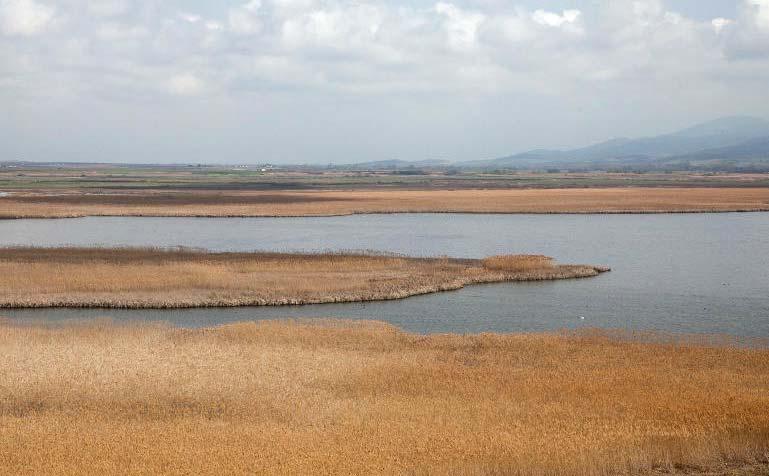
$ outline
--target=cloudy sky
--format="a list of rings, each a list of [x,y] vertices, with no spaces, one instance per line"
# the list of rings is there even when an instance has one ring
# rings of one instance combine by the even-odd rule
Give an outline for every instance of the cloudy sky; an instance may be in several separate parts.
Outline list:
[[[38,0],[0,0],[0,160],[139,162],[302,163],[351,162],[396,158],[465,160],[489,158],[530,149],[580,146],[618,136],[640,136],[660,133],[721,116],[741,114],[769,117],[769,0]]]

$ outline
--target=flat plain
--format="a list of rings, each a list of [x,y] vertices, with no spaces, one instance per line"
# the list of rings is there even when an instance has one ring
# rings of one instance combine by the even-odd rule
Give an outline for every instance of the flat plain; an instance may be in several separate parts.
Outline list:
[[[413,175],[403,171],[374,171],[366,172],[269,170],[216,167],[163,166],[158,167],[91,165],[69,166],[0,167],[0,218],[58,218],[92,216],[208,216],[216,217],[305,216],[346,215],[364,213],[450,212],[467,213],[636,213],[769,211],[769,174],[685,173],[608,173],[602,172],[548,173],[528,172],[470,173],[426,172]]]
[[[519,474],[523,475],[694,474],[766,474],[769,455],[769,350],[727,340],[600,331],[558,334],[412,335],[381,323],[326,321],[245,323],[205,329],[183,329],[147,324],[125,325],[94,321],[64,325],[0,323],[0,474]]]

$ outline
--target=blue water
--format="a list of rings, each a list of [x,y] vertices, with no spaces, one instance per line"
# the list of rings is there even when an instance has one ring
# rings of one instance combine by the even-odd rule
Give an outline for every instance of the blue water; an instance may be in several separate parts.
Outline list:
[[[58,319],[104,317],[168,321],[183,326],[202,326],[253,319],[296,317],[334,317],[385,320],[412,332],[506,332],[550,330],[585,326],[690,332],[725,333],[743,336],[769,337],[769,213],[731,213],[721,214],[631,215],[506,215],[426,214],[369,215],[323,218],[155,218],[99,217],[59,220],[0,220],[0,245],[72,245],[187,246],[218,250],[280,250],[284,251],[365,250],[389,251],[422,256],[480,257],[501,253],[540,253],[550,255],[565,263],[585,263],[611,266],[614,271],[591,279],[535,283],[513,283],[473,286],[458,291],[415,297],[398,301],[267,308],[232,308],[158,311],[138,310],[0,310],[0,316],[27,319]]]

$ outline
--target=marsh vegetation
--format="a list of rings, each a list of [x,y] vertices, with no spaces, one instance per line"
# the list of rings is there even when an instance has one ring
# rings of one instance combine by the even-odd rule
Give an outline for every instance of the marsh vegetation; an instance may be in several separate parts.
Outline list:
[[[596,331],[567,334],[410,335],[383,323],[324,321],[247,323],[193,330],[151,325],[123,325],[94,321],[63,326],[0,324],[0,472],[7,474],[191,474],[369,474],[373,473],[571,475],[639,474],[670,472],[728,474],[723,468],[765,464],[769,447],[769,349],[649,334],[637,335]]]
[[[19,191],[0,198],[0,218],[61,218],[91,216],[160,216],[244,217],[323,216],[381,213],[640,213],[760,211],[769,210],[769,188],[615,188],[439,190],[434,189],[271,191],[166,191],[148,190],[120,191],[110,190],[97,192],[80,190],[54,191]]]
[[[0,307],[81,307],[174,308],[216,306],[251,306],[366,301],[397,299],[420,294],[458,289],[470,284],[512,281],[528,281],[592,277],[608,269],[589,265],[557,265],[549,258],[525,255],[512,255],[481,260],[444,258],[413,258],[395,255],[342,253],[300,254],[266,253],[216,253],[185,249],[122,248],[0,248]]]

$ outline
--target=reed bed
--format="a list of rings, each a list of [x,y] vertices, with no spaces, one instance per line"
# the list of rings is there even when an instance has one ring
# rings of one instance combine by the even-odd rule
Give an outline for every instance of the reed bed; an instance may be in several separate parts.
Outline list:
[[[495,282],[576,278],[596,276],[606,268],[582,265],[555,265],[550,261],[523,255],[493,258],[506,261],[508,268],[490,267],[480,260],[441,258],[413,258],[391,255],[343,253],[305,254],[259,253],[213,253],[190,249],[74,248],[0,248],[0,307],[89,307],[168,308],[299,304],[397,299],[415,295],[457,289],[469,284]]]
[[[488,269],[503,271],[520,272],[551,268],[554,264],[552,257],[541,255],[500,255],[488,257],[482,260],[483,266]]]
[[[330,321],[244,323],[205,329],[181,329],[149,324],[118,324],[108,321],[55,325],[25,325],[0,322],[0,474],[456,474],[583,475],[684,473],[689,474],[767,474],[769,453],[769,349],[659,342],[648,334],[639,340],[613,333],[441,335],[413,336],[383,323]]]
[[[209,216],[213,217],[256,216],[323,216],[368,213],[416,213],[439,212],[476,213],[659,213],[684,212],[769,211],[769,188],[616,188],[451,190],[428,190],[260,191],[158,191],[146,190],[96,193],[92,191],[19,191],[0,199],[0,218],[58,218],[92,216]]]

